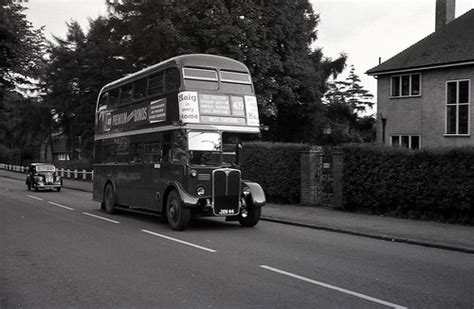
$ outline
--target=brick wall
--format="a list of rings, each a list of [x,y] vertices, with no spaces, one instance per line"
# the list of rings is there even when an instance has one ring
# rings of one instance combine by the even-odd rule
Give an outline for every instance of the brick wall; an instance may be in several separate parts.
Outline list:
[[[316,146],[307,151],[302,152],[301,157],[301,165],[300,169],[301,177],[301,198],[300,203],[304,205],[312,205],[338,208],[342,207],[343,200],[342,191],[343,154],[342,150],[335,148],[331,148]]]

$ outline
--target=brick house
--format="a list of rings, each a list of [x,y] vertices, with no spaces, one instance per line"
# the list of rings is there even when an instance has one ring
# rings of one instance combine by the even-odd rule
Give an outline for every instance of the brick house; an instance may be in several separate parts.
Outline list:
[[[386,145],[399,146],[415,149],[429,147],[452,147],[474,145],[474,109],[471,105],[474,101],[474,94],[472,90],[474,79],[474,10],[472,9],[454,20],[455,0],[437,0],[436,5],[436,31],[388,60],[365,72],[377,78],[377,102],[378,106],[377,125],[377,142]]]

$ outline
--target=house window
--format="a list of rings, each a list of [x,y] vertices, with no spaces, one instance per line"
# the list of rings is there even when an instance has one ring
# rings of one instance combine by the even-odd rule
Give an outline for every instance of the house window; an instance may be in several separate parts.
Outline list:
[[[417,96],[421,95],[421,74],[411,74],[407,75],[391,76],[391,97],[404,97]]]
[[[69,159],[69,155],[65,153],[59,153],[57,156],[57,160],[60,161],[68,161]]]
[[[454,81],[448,81],[446,85],[446,135],[465,135],[469,134],[469,120],[470,88],[470,80],[458,80]]]
[[[395,147],[402,147],[412,149],[419,149],[421,146],[421,137],[418,135],[392,135],[391,138],[391,145]]]

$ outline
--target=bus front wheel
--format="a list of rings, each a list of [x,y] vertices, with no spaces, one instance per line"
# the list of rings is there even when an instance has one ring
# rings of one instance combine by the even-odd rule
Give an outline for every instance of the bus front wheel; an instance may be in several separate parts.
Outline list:
[[[247,209],[248,211],[246,218],[241,215],[239,215],[239,223],[244,227],[251,227],[255,226],[258,222],[260,218],[261,214],[261,207],[250,207]]]
[[[116,212],[115,205],[115,193],[112,185],[108,183],[104,191],[104,208],[106,212],[110,214],[114,214]]]
[[[167,198],[166,211],[166,215],[168,222],[170,226],[173,230],[179,230],[177,231],[183,230],[187,227],[190,221],[191,212],[189,208],[183,206],[183,204],[177,192],[175,191],[171,191]]]

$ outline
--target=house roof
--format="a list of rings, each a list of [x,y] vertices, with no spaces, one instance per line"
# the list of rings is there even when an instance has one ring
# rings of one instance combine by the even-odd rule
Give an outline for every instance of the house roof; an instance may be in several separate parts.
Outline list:
[[[380,75],[392,73],[399,71],[422,69],[439,66],[450,65],[460,65],[470,63],[474,64],[474,9],[471,10],[449,23],[439,30],[431,34],[388,60],[373,68],[367,71],[366,74],[373,75]]]

